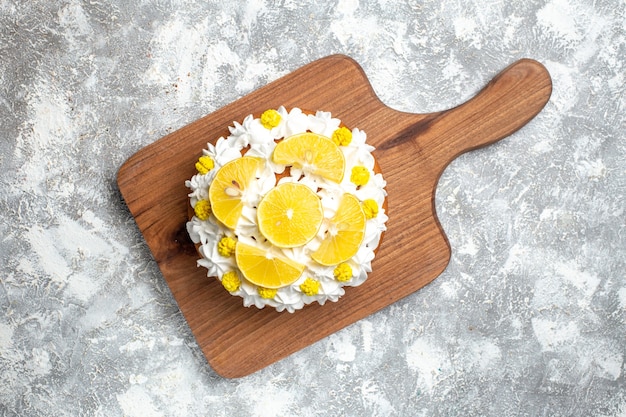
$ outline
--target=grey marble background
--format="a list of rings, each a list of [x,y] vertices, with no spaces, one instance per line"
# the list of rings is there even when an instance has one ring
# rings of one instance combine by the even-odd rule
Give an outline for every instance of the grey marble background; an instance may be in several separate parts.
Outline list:
[[[288,0],[211,1],[189,0],[0,0],[0,416],[573,416],[626,417],[625,355],[626,351],[626,1],[620,0],[439,1],[344,0],[307,2]],[[500,143],[459,157],[445,172],[437,188],[437,210],[454,252],[449,267],[431,286],[247,378],[221,379],[207,364],[172,297],[116,187],[117,168],[136,151],[176,129],[313,60],[334,53],[345,53],[360,62],[382,100],[393,108],[420,113],[450,108],[468,99],[505,66],[524,56],[543,62],[553,76],[554,92],[546,108],[529,125]]]

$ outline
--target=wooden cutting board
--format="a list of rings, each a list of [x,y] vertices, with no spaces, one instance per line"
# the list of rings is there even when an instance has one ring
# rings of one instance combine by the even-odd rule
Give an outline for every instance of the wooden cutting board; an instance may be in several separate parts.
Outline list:
[[[411,114],[390,109],[378,99],[361,67],[349,57],[337,55],[318,60],[168,135],[137,152],[124,163],[118,174],[119,188],[198,343],[214,371],[225,377],[239,377],[252,373],[357,321],[420,289],[438,276],[449,262],[451,249],[435,213],[435,192],[438,180],[446,166],[461,153],[494,143],[522,127],[542,109],[551,95],[551,79],[545,68],[536,61],[525,59],[516,62],[499,74],[476,96],[464,104],[450,110],[427,114]],[[389,226],[372,266],[374,270],[362,287],[346,287],[346,294],[336,303],[314,304],[294,313],[278,313],[272,309],[244,308],[241,298],[230,296],[216,279],[207,278],[205,269],[195,266],[198,256],[184,226],[188,219],[188,190],[183,183],[195,173],[194,164],[206,144],[229,134],[227,127],[251,113],[258,117],[265,109],[281,107],[328,111],[351,127],[358,127],[367,133],[368,142],[377,148],[374,154],[387,181]]]

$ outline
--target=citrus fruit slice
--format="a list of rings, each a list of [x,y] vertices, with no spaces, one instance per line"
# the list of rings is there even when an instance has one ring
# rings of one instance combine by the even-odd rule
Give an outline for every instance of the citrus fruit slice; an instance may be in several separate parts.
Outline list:
[[[305,173],[318,175],[333,182],[340,183],[343,179],[345,168],[345,159],[343,154],[339,147],[330,139],[324,136],[310,132],[305,132],[288,137],[278,143],[274,150],[272,158],[275,163],[283,165],[290,165],[302,169]]]
[[[252,283],[265,288],[278,288],[292,284],[301,276],[305,266],[285,257],[275,256],[268,251],[260,248],[239,242],[236,247],[235,254],[237,264],[244,277]]]
[[[216,172],[215,177],[209,187],[209,198],[213,213],[218,220],[231,229],[235,228],[243,208],[242,196],[250,183],[255,177],[257,170],[262,167],[264,163],[262,159],[253,157],[248,157],[244,156],[233,160],[224,165]]]
[[[311,255],[312,259],[323,265],[335,265],[346,261],[355,255],[358,251],[364,237],[366,220],[359,201],[354,195],[346,193],[342,196],[335,216],[331,219],[327,233],[319,248]]]
[[[274,245],[283,248],[290,248],[304,245],[313,239],[317,233],[323,221],[323,210],[320,198],[308,186],[298,183],[283,183],[270,190],[259,203],[257,211],[258,225],[261,234]]]

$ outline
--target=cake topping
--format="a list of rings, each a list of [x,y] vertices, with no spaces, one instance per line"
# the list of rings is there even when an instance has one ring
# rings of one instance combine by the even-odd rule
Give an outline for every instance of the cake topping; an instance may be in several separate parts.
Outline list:
[[[289,111],[282,107],[263,112],[257,119],[252,114],[229,128],[230,134],[208,144],[195,164],[198,173],[186,182],[194,215],[187,224],[187,229],[201,256],[197,264],[205,267],[209,276],[216,277],[230,294],[242,297],[244,306],[271,307],[292,312],[314,302],[337,301],[344,293],[344,286],[359,286],[366,280],[387,220],[384,205],[386,184],[380,173],[375,171],[374,148],[366,142],[366,134],[361,130],[344,126],[328,112],[305,113],[296,108]]]
[[[366,217],[367,220],[372,219],[376,217],[378,213],[379,210],[377,202],[373,199],[367,199],[362,202],[362,208]]]
[[[273,288],[258,287],[258,293],[262,299],[271,299],[275,297],[278,291],[277,289]]]
[[[230,271],[225,273],[222,277],[222,284],[225,289],[230,292],[234,292],[238,290],[241,284],[241,282],[236,272],[234,271]]]
[[[342,126],[333,132],[331,139],[336,145],[341,146],[347,146],[351,143],[352,139],[352,132],[346,127]]]
[[[333,217],[326,222],[326,227],[324,238],[319,247],[310,257],[322,265],[331,266],[344,262],[353,257],[357,252],[360,246],[364,236],[366,223],[365,215],[358,200],[353,194],[345,193],[341,197],[336,213]]]
[[[237,241],[231,237],[225,235],[219,242],[217,248],[219,254],[224,257],[228,257],[232,256],[235,252]]]
[[[196,217],[203,221],[208,219],[212,212],[210,202],[206,200],[199,200],[196,204],[194,208],[194,213]]]
[[[300,285],[300,289],[305,295],[309,296],[313,296],[317,294],[318,294],[320,286],[320,282],[311,278],[306,278],[306,280],[301,284]]]
[[[305,245],[315,237],[322,223],[324,214],[320,199],[315,192],[305,185],[298,183],[291,183],[287,182],[279,185],[267,193],[258,205],[257,213],[259,230],[264,237],[274,245],[283,248],[291,248]]]
[[[257,170],[263,166],[264,162],[258,158],[244,156],[234,160],[226,164],[218,170],[209,188],[209,197],[212,209],[216,218],[230,229],[234,229],[242,212],[246,190],[255,177]]]
[[[369,180],[369,173],[368,169],[363,166],[354,166],[351,172],[350,181],[357,186],[362,186],[366,185]]]
[[[252,283],[262,287],[274,289],[289,285],[296,281],[304,271],[305,265],[296,262],[288,258],[275,253],[269,248],[265,249],[239,242],[236,246],[235,254],[237,265],[246,279]]]
[[[285,139],[278,144],[274,150],[272,158],[275,163],[285,165],[289,165],[302,170],[305,175],[317,175],[334,182],[339,183],[343,179],[345,167],[345,159],[343,154],[339,148],[333,141],[328,138],[318,134],[308,132],[291,136]]]
[[[348,263],[341,263],[334,268],[333,274],[335,278],[336,279],[341,282],[345,282],[350,280],[352,278],[353,274],[353,273],[352,269]]]
[[[214,162],[212,158],[206,155],[202,155],[199,159],[195,166],[198,172],[203,175],[207,173],[214,168]]]
[[[267,129],[271,129],[278,126],[281,120],[281,115],[275,109],[270,109],[262,113],[260,120],[262,125]]]

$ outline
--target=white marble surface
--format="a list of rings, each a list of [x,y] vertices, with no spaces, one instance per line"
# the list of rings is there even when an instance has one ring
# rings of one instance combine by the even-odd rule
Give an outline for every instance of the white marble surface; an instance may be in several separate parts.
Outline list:
[[[626,225],[626,2],[622,0],[457,1],[377,0],[300,1],[100,0],[0,0],[0,345],[0,416],[571,416],[626,417]],[[529,125],[500,143],[459,157],[443,174],[437,192],[437,209],[454,251],[450,266],[431,286],[251,376],[234,380],[222,379],[207,365],[119,194],[115,180],[118,167],[136,151],[168,133],[313,60],[334,53],[345,53],[360,62],[382,100],[392,107],[413,112],[428,112],[452,107],[468,99],[501,69],[522,56],[544,62],[554,79],[553,99]]]

